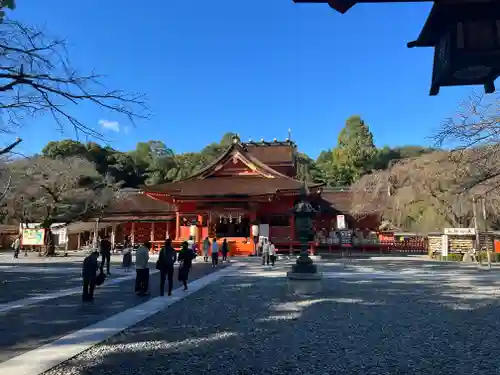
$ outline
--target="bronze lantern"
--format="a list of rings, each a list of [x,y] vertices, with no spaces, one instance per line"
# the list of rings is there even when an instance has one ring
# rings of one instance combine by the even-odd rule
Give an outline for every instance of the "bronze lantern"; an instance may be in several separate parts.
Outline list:
[[[500,76],[500,0],[454,0],[456,1],[442,0],[435,3],[417,40],[407,44],[409,48],[418,47],[435,47],[434,62],[430,95],[438,95],[441,86],[484,85],[485,93],[493,93],[495,89],[494,80]]]

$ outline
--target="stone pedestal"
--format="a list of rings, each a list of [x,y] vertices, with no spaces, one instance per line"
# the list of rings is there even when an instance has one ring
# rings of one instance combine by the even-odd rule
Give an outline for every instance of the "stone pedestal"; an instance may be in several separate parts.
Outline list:
[[[312,260],[308,255],[302,254],[297,260],[296,264],[292,266],[292,270],[287,273],[287,277],[291,279],[300,280],[317,280],[322,278],[322,274],[318,272],[317,267]]]

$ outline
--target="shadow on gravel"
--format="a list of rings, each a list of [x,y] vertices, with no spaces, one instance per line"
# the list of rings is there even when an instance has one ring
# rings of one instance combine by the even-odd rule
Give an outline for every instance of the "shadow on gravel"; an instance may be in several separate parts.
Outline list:
[[[71,333],[85,328],[121,312],[140,305],[159,295],[159,273],[150,275],[150,295],[146,297],[138,297],[134,292],[134,279],[128,280],[115,284],[105,282],[104,286],[96,289],[95,300],[91,303],[82,303],[80,293],[37,303],[33,305],[17,308],[4,313],[0,313],[0,362],[37,348]],[[190,281],[194,280],[213,272],[212,267],[207,264],[195,264],[190,274]],[[78,337],[85,342],[87,336],[91,340],[93,331],[86,331],[84,336]],[[180,283],[177,279],[177,269],[175,273],[174,288],[180,288]],[[60,275],[62,285],[67,275]],[[41,286],[35,282],[34,287],[38,290]],[[81,288],[81,278],[77,285]],[[136,275],[133,270],[130,275]]]
[[[100,374],[123,373],[174,374],[312,374],[498,374],[498,359],[500,355],[500,326],[498,297],[494,292],[481,290],[481,286],[473,283],[416,280],[342,279],[307,282],[293,281],[269,273],[266,277],[248,276],[228,277],[210,286],[140,324],[52,370],[46,374]]]

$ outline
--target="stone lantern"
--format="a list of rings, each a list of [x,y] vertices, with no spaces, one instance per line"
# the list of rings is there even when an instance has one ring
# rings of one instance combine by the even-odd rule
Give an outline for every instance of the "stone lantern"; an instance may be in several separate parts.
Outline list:
[[[418,47],[435,47],[434,62],[430,95],[437,95],[441,86],[483,85],[486,93],[493,93],[495,89],[494,81],[500,74],[500,3],[496,0],[442,0],[435,3],[425,24],[417,40],[407,44],[409,48]]]
[[[301,243],[301,251],[300,255],[297,259],[296,264],[292,266],[292,270],[286,274],[287,276],[292,279],[317,280],[322,276],[318,272],[317,267],[313,262],[309,255],[308,242],[314,238],[312,218],[316,215],[316,210],[307,199],[307,189],[305,185],[299,201],[294,207],[293,212],[295,219],[295,224],[298,237]]]

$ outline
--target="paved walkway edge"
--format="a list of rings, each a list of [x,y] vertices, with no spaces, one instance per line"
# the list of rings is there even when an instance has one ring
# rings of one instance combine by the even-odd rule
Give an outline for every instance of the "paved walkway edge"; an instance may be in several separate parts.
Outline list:
[[[146,319],[223,277],[234,272],[241,265],[233,262],[233,265],[212,273],[194,281],[189,284],[189,290],[185,292],[179,288],[173,291],[172,297],[157,297],[83,329],[72,333],[43,346],[8,360],[0,364],[0,374],[17,375],[40,375],[54,367],[72,358],[95,345],[100,343],[136,324]]]

